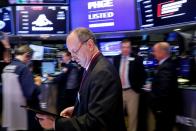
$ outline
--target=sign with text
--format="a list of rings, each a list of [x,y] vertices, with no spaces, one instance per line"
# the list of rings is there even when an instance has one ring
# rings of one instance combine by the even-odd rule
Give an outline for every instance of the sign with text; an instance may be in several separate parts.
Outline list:
[[[120,31],[135,30],[136,28],[136,14],[135,2],[132,0],[129,1],[125,0],[72,0],[71,2],[70,0],[71,12],[71,21],[72,29],[79,27],[86,27],[90,29],[94,32],[107,32]]]

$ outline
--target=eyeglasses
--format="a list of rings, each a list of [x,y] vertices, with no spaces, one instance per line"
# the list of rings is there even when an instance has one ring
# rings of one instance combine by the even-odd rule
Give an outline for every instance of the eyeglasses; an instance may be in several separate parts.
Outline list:
[[[76,51],[72,50],[71,53],[71,54],[75,56],[76,54],[77,56],[81,48],[84,44],[85,43],[90,39],[92,38],[90,38],[82,42],[81,43],[79,47]]]

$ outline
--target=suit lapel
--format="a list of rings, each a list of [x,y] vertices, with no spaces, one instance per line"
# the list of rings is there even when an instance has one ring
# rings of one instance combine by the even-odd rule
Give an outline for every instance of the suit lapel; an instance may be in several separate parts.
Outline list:
[[[80,97],[83,91],[84,89],[85,91],[85,86],[88,79],[90,75],[97,63],[102,57],[102,56],[100,53],[96,55],[91,62],[91,63],[88,70],[87,69],[86,73],[84,73],[80,86],[80,88],[78,92],[78,95],[76,99],[75,105],[74,108],[75,106],[74,110],[73,115],[78,114],[78,113],[80,109],[79,110]]]
[[[171,60],[170,56],[169,58],[165,60],[162,64],[157,66],[156,70],[156,74],[160,72],[159,71],[166,65],[164,64],[168,64],[166,63]]]
[[[84,75],[81,83],[79,93],[81,91],[86,80],[89,75],[92,71],[99,60],[100,58],[101,60],[101,56],[102,56],[99,52],[92,60],[88,69]]]
[[[116,68],[119,74],[121,60],[121,55],[120,55],[118,56],[117,57],[117,62],[116,66],[118,66]]]

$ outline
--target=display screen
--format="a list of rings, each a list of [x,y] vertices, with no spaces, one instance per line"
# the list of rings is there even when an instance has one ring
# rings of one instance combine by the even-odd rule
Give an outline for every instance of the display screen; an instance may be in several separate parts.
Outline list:
[[[140,17],[140,27],[142,28],[146,28],[160,26],[174,24],[178,23],[191,22],[196,22],[196,10],[195,6],[196,4],[196,0],[137,0]]]
[[[72,29],[79,27],[85,27],[90,29],[94,32],[96,33],[101,32],[106,32],[134,30],[136,29],[136,14],[135,1],[133,0],[72,0],[70,1],[71,13],[71,21]]]
[[[57,49],[58,48],[44,47],[44,59],[51,60],[52,60],[56,59]]]
[[[42,74],[44,77],[44,74],[51,74],[55,73],[55,65],[56,67],[55,62],[42,62]]]
[[[66,3],[66,0],[9,0],[9,3],[12,4],[36,4],[49,3]]]
[[[144,45],[140,47],[139,46],[139,50],[138,55],[142,57],[143,57],[143,65],[146,67],[153,67],[157,66],[158,63],[156,59],[153,57],[152,52],[152,48],[148,46]]]
[[[190,59],[188,58],[181,58],[180,61],[179,66],[180,64],[179,76],[183,77],[184,78],[188,78],[190,74]]]
[[[0,31],[4,32],[8,34],[12,34],[13,32],[13,25],[12,12],[12,8],[10,7],[3,7],[5,8],[0,8]]]
[[[156,59],[152,58],[147,58],[143,60],[143,65],[147,67],[154,67],[158,65],[158,63]]]
[[[180,57],[179,59],[179,63],[178,74],[179,78],[182,78],[177,81],[181,83],[179,84],[188,84],[186,83],[192,84],[196,84],[196,62],[194,57],[187,56],[189,57]]]
[[[171,41],[169,42],[176,41],[178,37],[178,34],[175,32],[170,32],[172,33],[169,33],[166,39],[166,41]]]
[[[42,46],[34,45],[30,45],[30,48],[32,48],[34,52],[33,53],[32,60],[43,60],[44,52],[44,47]]]
[[[68,17],[67,18],[68,7],[66,6],[17,6],[16,9],[16,33],[19,34],[27,35],[32,34],[58,34],[65,34],[67,33]]]
[[[121,41],[114,41],[110,42],[100,42],[99,44],[100,50],[104,56],[113,56],[121,54]]]

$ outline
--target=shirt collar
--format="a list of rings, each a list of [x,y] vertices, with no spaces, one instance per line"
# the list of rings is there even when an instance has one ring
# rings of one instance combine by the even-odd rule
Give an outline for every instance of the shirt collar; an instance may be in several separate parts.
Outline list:
[[[87,71],[94,57],[98,54],[100,53],[98,51],[97,53],[93,55],[93,56],[89,62],[86,68],[84,69]]]
[[[169,57],[165,57],[165,58],[159,61],[159,65],[160,65],[166,61]]]
[[[67,60],[69,61],[65,62],[65,64],[69,64],[71,61],[72,60]]]

